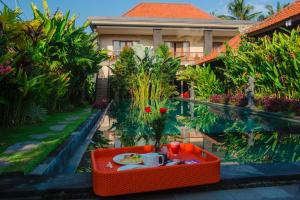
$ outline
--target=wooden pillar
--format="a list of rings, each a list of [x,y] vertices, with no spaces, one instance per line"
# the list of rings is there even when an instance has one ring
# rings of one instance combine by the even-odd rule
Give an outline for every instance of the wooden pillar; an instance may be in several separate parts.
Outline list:
[[[163,43],[162,34],[162,30],[160,29],[153,29],[153,45],[154,49],[156,49]]]
[[[212,51],[213,47],[213,39],[212,30],[205,30],[204,33],[204,53],[205,55],[210,53]]]

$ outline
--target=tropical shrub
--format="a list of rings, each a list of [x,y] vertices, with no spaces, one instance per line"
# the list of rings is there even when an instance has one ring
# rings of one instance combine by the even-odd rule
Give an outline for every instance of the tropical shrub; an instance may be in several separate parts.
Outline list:
[[[25,116],[25,121],[29,123],[37,123],[43,121],[45,121],[47,113],[47,110],[44,108],[40,106],[33,103],[31,105],[27,107],[24,114]]]
[[[219,94],[224,92],[222,84],[217,78],[215,74],[211,69],[210,66],[204,67],[197,66],[195,67],[189,66],[184,71],[183,69],[177,77],[178,80],[181,80],[186,82],[191,86],[193,81],[194,85],[195,95],[202,99],[208,99],[211,95],[215,94]]]
[[[230,104],[238,106],[245,106],[247,105],[247,101],[245,95],[243,93],[239,92],[238,94],[232,95],[231,93],[225,94],[215,94],[210,97],[210,101],[214,103],[219,103]]]
[[[210,97],[210,101],[214,103],[225,103],[226,101],[226,99],[225,94],[215,94]]]
[[[141,106],[141,108],[145,107],[149,100],[158,100],[167,98],[176,93],[176,89],[175,86],[171,84],[175,77],[180,64],[180,59],[170,57],[168,47],[162,44],[155,52],[152,48],[148,48],[141,45],[136,45],[131,48],[125,48],[121,53],[116,63],[112,68],[113,76],[113,84],[115,96],[119,98],[126,98],[131,97],[136,104]]]
[[[125,47],[121,53],[116,61],[115,65],[113,65],[112,70],[113,75],[112,76],[110,80],[111,90],[112,94],[114,94],[114,98],[117,99],[115,98],[125,99],[130,97],[130,85],[132,77],[134,77],[137,72],[136,62],[135,57],[135,53],[133,49],[128,47]]]
[[[225,80],[224,84],[227,90],[233,93],[240,92],[244,92],[250,75],[255,78],[255,91],[258,96],[272,96],[280,98],[300,98],[300,38],[297,30],[281,32],[275,32],[272,37],[267,36],[257,39],[244,37],[237,52],[228,47],[226,53],[221,58],[225,64],[224,72]]]
[[[93,75],[89,75],[86,79],[86,89],[85,87],[86,98],[89,102],[93,102],[95,101],[96,87],[96,80]]]
[[[92,89],[87,84],[88,77],[92,74],[98,72],[100,63],[107,58],[106,52],[99,50],[95,50],[94,42],[96,35],[84,32],[89,24],[87,23],[81,26],[75,27],[76,16],[70,17],[69,11],[64,16],[59,10],[53,14],[50,13],[46,0],[43,0],[44,11],[39,11],[33,3],[32,8],[34,18],[32,20],[24,21],[20,18],[21,11],[18,9],[12,10],[4,6],[0,13],[0,22],[2,26],[0,41],[0,126],[15,126],[27,122],[36,122],[42,120],[45,113],[60,111],[72,105],[80,104],[86,100],[93,100],[90,98],[86,98]]]
[[[263,97],[265,98],[258,99],[258,104],[262,106],[264,109],[265,110],[271,112],[282,112],[286,111],[289,112],[293,112],[297,115],[299,115],[300,113],[300,100],[298,99],[276,98],[278,97]]]

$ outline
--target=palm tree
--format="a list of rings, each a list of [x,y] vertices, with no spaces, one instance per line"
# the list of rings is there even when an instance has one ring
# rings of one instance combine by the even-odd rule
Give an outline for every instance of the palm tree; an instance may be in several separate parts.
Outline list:
[[[254,6],[247,4],[246,4],[245,0],[233,0],[233,1],[229,3],[227,7],[230,14],[231,15],[220,15],[219,18],[233,20],[252,20],[256,18],[260,13],[261,12],[257,12],[253,13],[254,7]]]
[[[276,8],[272,7],[274,6],[269,4],[265,6],[266,10],[267,10],[267,14],[265,15],[260,15],[258,18],[259,21],[261,21],[273,15],[278,12],[282,9],[289,5],[289,3],[285,4],[282,4],[278,1],[276,5]]]

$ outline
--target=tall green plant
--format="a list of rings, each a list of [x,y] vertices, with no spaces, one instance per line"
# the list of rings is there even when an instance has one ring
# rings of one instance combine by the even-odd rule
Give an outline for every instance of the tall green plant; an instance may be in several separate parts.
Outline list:
[[[172,80],[174,80],[181,61],[175,57],[175,59],[169,56],[169,48],[162,44],[156,51],[150,48],[145,47],[141,45],[137,45],[132,48],[125,48],[116,62],[112,69],[115,76],[114,81],[117,86],[117,90],[119,97],[127,97],[121,94],[129,94],[136,104],[142,107],[148,104],[148,100],[161,100],[169,97],[175,93],[175,86],[172,85]]]
[[[81,26],[75,26],[76,15],[70,17],[69,11],[64,15],[59,10],[52,15],[49,9],[46,0],[43,0],[44,11],[38,10],[36,6],[32,3],[32,9],[34,17],[32,20],[23,21],[20,17],[21,12],[19,9],[11,10],[5,7],[0,11],[0,22],[2,26],[0,41],[0,66],[1,70],[0,75],[0,125],[8,126],[17,125],[25,122],[25,113],[31,110],[37,111],[38,110],[42,111],[46,110],[53,112],[62,110],[70,104],[80,104],[86,100],[86,79],[93,74],[98,72],[101,62],[107,58],[106,52],[96,50],[95,43],[96,35],[84,32],[90,23],[86,23]],[[31,109],[33,104],[36,109]]]
[[[229,2],[227,6],[230,15],[223,15],[217,16],[224,19],[235,20],[251,20],[256,19],[256,17],[261,13],[259,12],[253,12],[254,10],[254,6],[249,4],[246,4],[245,0],[234,0],[230,2]]]
[[[130,86],[131,80],[137,73],[137,68],[135,58],[135,53],[133,49],[131,48],[125,47],[121,53],[120,54],[116,62],[113,66],[112,69],[111,86],[111,90],[114,95],[115,99],[119,98],[121,99],[125,99],[130,97]]]
[[[275,32],[271,38],[267,36],[259,39],[247,38],[243,38],[240,48],[236,51],[228,48],[226,53],[221,58],[224,62],[226,66],[224,70],[225,80],[225,84],[232,92],[243,92],[246,87],[249,76],[255,77],[255,87],[257,95],[265,96],[269,96],[293,98],[300,98],[300,38],[297,30],[295,29],[289,32]]]
[[[208,99],[211,95],[216,94],[222,93],[224,91],[223,88],[222,84],[217,78],[215,74],[211,69],[210,66],[204,67],[197,66],[195,67],[190,66],[185,69],[181,71],[177,77],[178,80],[181,80],[187,82],[190,86],[191,88],[191,83],[194,82],[194,89],[197,97],[198,97],[202,99]]]

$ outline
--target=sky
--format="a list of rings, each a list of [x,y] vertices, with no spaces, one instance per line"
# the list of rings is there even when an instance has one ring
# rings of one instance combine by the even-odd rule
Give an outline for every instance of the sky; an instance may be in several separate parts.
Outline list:
[[[226,5],[232,0],[47,0],[52,13],[59,9],[65,12],[69,10],[77,16],[78,16],[77,24],[81,24],[85,22],[88,16],[120,16],[128,10],[137,4],[141,2],[170,2],[187,3],[191,3],[204,10],[207,12],[214,12],[218,14],[226,14],[227,10]],[[11,8],[15,8],[17,6],[21,8],[23,12],[22,17],[24,19],[30,19],[32,16],[32,14],[30,6],[31,2],[35,3],[38,7],[38,8],[42,9],[42,0],[1,0],[5,3]],[[246,0],[246,4],[247,3],[254,5],[256,11],[265,11],[265,4],[271,4],[275,6],[278,0]],[[294,0],[279,0],[279,2],[283,4],[292,2]],[[0,3],[0,8],[4,7]]]

